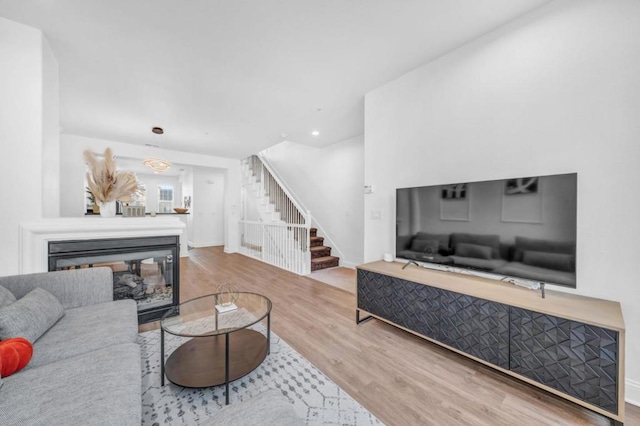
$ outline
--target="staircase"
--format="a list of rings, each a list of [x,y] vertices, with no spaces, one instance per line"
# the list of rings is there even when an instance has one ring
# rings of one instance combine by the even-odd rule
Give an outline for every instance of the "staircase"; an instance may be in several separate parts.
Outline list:
[[[241,160],[242,184],[242,202],[241,217],[238,221],[239,229],[239,251],[243,254],[301,275],[306,275],[313,271],[339,266],[339,258],[331,255],[331,247],[324,246],[324,238],[317,236],[317,229],[310,226],[312,220],[310,211],[305,211],[284,186],[269,166],[259,156],[252,156]]]
[[[331,256],[331,247],[324,245],[324,237],[317,237],[317,228],[310,228],[310,241],[311,263],[311,272],[315,271],[339,266],[339,257]]]

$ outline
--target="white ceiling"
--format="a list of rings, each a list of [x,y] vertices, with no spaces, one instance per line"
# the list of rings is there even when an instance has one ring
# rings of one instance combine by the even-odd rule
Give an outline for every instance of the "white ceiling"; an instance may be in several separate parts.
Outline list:
[[[549,1],[545,0],[117,0],[0,0],[0,16],[41,29],[51,44],[60,66],[60,116],[63,132],[142,145],[146,143],[160,144],[162,148],[237,158],[256,153],[283,140],[322,146],[363,134],[365,93]],[[165,134],[157,137],[150,132],[151,126],[164,126]],[[311,130],[321,131],[318,137],[311,136]]]

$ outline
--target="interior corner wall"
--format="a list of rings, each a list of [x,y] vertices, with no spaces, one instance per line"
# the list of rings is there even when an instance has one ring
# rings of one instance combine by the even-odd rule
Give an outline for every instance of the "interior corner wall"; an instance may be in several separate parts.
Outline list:
[[[193,198],[193,169],[189,168],[182,176],[182,193],[183,197],[189,197]],[[187,222],[187,241],[189,246],[193,246],[193,213],[186,216]],[[192,205],[188,206],[191,210]]]
[[[405,187],[574,172],[578,173],[577,293],[621,302],[626,325],[626,400],[638,404],[640,400],[640,294],[638,290],[636,265],[640,256],[640,219],[640,192],[634,188],[640,181],[640,119],[640,2],[628,0],[573,0],[550,3],[367,94],[365,98],[365,184],[375,186],[375,193],[365,196],[364,230],[365,262],[381,259],[383,253],[394,251],[395,189]],[[371,219],[371,211],[381,211],[381,220]]]
[[[319,236],[329,237],[344,256],[339,263],[343,266],[354,267],[362,262],[364,257],[363,245],[364,233],[364,225],[361,220],[364,210],[363,192],[364,172],[364,136],[360,136],[320,148],[289,142],[283,142],[265,150],[261,153],[289,189],[305,208],[310,210],[314,221],[321,226],[326,235],[319,234]],[[334,250],[331,254],[341,256]]]
[[[43,102],[42,118],[43,122],[42,147],[42,217],[59,217],[60,213],[60,144],[59,95],[59,72],[58,63],[47,39],[42,35],[43,63],[43,92],[42,96]]]
[[[2,166],[0,170],[0,192],[3,202],[3,207],[0,212],[0,233],[2,240],[0,247],[0,275],[19,274],[19,224],[24,221],[40,219],[42,212],[42,151],[43,129],[43,40],[41,31],[29,27],[0,17],[0,107],[0,141],[2,152]]]

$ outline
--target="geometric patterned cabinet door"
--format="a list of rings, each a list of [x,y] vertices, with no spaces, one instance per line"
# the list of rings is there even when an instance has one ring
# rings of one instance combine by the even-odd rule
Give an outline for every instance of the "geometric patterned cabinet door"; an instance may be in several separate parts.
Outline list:
[[[441,301],[441,342],[469,354],[503,368],[509,369],[509,306],[475,297],[441,289],[442,296]]]
[[[439,340],[440,307],[439,302],[441,290],[428,286],[385,275],[359,269],[357,280],[357,299],[359,308],[406,328],[434,339]]]
[[[617,392],[619,332],[611,330],[515,307],[510,307],[511,322],[510,341],[510,370],[618,415],[618,396]]]

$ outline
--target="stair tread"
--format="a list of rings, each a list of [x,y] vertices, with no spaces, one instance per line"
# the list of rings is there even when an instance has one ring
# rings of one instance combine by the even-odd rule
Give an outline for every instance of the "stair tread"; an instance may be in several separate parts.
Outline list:
[[[331,248],[327,246],[313,246],[315,247],[310,247],[310,250],[313,251],[321,251],[326,250]]]
[[[325,257],[320,257],[311,259],[311,262],[314,263],[320,263],[329,261],[337,259],[340,259],[336,256],[323,256]]]

